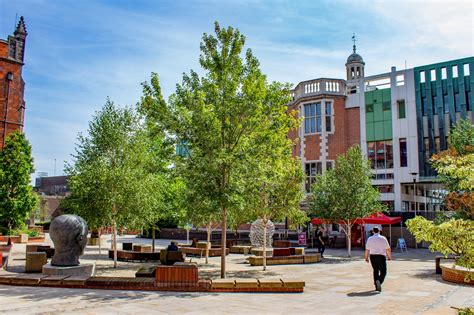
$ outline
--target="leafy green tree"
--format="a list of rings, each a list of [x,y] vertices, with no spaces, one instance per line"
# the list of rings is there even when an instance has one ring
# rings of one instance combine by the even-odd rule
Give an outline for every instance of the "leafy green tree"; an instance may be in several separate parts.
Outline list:
[[[261,144],[252,151],[253,158],[246,163],[239,172],[243,177],[252,179],[245,186],[245,206],[255,218],[261,218],[263,225],[263,270],[266,270],[267,224],[270,220],[277,221],[282,221],[286,218],[297,224],[304,223],[307,216],[300,208],[300,203],[304,198],[302,187],[303,173],[300,160],[292,157],[292,142],[288,137],[289,130],[298,127],[298,121],[292,113],[287,113],[286,108],[271,105],[278,102],[271,101],[267,102],[270,119],[263,122],[260,128],[260,132],[256,134],[252,141]],[[273,85],[274,92],[270,95],[281,100],[285,97],[285,86]]]
[[[222,28],[215,22],[215,36],[204,34],[201,43],[201,54],[199,60],[205,74],[201,77],[193,71],[183,76],[183,82],[177,86],[175,94],[171,96],[168,104],[162,99],[157,74],[152,74],[151,83],[144,83],[144,95],[142,99],[142,106],[152,110],[161,129],[166,130],[168,137],[174,140],[176,145],[186,143],[189,154],[182,164],[177,166],[187,185],[192,182],[203,194],[204,200],[213,200],[210,210],[218,212],[221,219],[222,236],[221,277],[225,277],[225,256],[227,225],[229,216],[236,209],[245,209],[244,187],[253,179],[243,177],[239,170],[253,160],[257,159],[253,154],[263,143],[254,141],[259,138],[261,127],[266,128],[268,121],[272,119],[270,108],[285,108],[290,98],[289,89],[285,86],[268,83],[265,76],[260,70],[258,61],[249,48],[242,57],[245,37],[232,27]]]
[[[7,136],[4,147],[0,152],[0,220],[10,229],[25,226],[25,221],[36,207],[38,200],[36,193],[33,192],[30,182],[30,176],[34,171],[33,159],[31,153],[31,147],[24,134],[18,131],[15,131]]]
[[[437,224],[420,216],[407,221],[407,226],[410,231],[415,237],[418,242],[425,241],[430,243],[429,249],[434,252],[440,252],[445,255],[453,254],[457,256],[456,264],[468,268],[474,268],[474,220],[453,219]]]
[[[93,229],[108,226],[113,226],[114,234],[113,240],[114,258],[114,267],[117,267],[117,227],[141,228],[150,226],[163,216],[166,209],[164,200],[168,190],[166,178],[161,172],[161,161],[159,155],[155,155],[155,149],[146,132],[139,115],[132,108],[117,108],[109,99],[102,109],[93,118],[89,125],[88,136],[79,135],[74,164],[66,166],[66,173],[70,176],[69,183],[71,194],[67,199],[66,206],[75,213],[83,217]]]
[[[346,235],[348,256],[351,256],[351,230],[355,219],[365,217],[371,214],[385,210],[379,199],[380,194],[372,185],[371,179],[372,175],[368,161],[364,157],[359,146],[355,145],[349,149],[346,153],[337,157],[334,169],[326,171],[323,175],[317,176],[316,182],[312,187],[312,196],[309,203],[310,212],[317,217],[323,219],[343,223],[343,229]]]
[[[450,192],[445,200],[445,204],[448,209],[456,211],[461,215],[467,218],[474,219],[474,125],[467,119],[459,121],[450,131],[449,144],[449,149],[432,156],[431,161],[438,174],[440,181],[444,183]]]

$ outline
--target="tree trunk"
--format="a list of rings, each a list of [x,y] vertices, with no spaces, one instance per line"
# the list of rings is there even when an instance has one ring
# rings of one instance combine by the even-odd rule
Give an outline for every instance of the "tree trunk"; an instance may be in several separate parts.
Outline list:
[[[205,264],[208,264],[209,253],[209,249],[211,246],[210,241],[211,241],[210,237],[211,238],[212,227],[212,223],[208,223],[207,227],[206,225],[207,235],[207,240],[205,256]]]
[[[221,278],[226,278],[226,243],[227,223],[227,213],[225,208],[223,208],[222,210],[222,214],[221,235]]]
[[[152,229],[152,252],[155,252],[155,226],[153,226]]]
[[[99,255],[101,255],[101,230],[99,227],[98,232],[99,249]]]
[[[348,257],[351,257],[351,228],[352,226],[348,224],[347,225],[346,237],[347,243],[347,247]]]
[[[266,257],[266,248],[267,244],[266,243],[267,225],[267,221],[265,217],[264,217],[262,221],[263,221],[264,226],[263,233],[263,271],[266,271],[266,262],[267,264]]]
[[[114,258],[114,268],[117,268],[117,227],[116,222],[114,219],[113,226],[113,238]]]

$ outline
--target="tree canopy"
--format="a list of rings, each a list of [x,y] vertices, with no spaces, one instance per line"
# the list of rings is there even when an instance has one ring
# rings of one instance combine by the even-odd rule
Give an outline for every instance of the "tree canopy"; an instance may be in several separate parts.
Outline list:
[[[239,31],[231,27],[223,28],[216,22],[214,35],[203,34],[199,62],[205,74],[201,77],[195,70],[183,75],[182,83],[177,85],[176,91],[167,102],[162,99],[158,76],[152,73],[151,83],[145,83],[142,107],[147,108],[149,115],[157,118],[158,129],[165,130],[169,138],[174,140],[176,145],[186,144],[189,153],[176,166],[190,191],[191,197],[204,200],[198,204],[207,206],[210,212],[217,212],[221,219],[222,235],[222,251],[225,252],[227,222],[233,211],[246,211],[246,202],[245,188],[253,179],[244,176],[243,170],[249,165],[259,165],[259,155],[255,155],[264,144],[266,133],[274,114],[283,114],[290,99],[289,86],[277,83],[268,83],[266,78],[259,68],[259,63],[249,48],[243,54],[245,38]],[[221,276],[225,278],[225,254],[221,259]]]
[[[36,206],[38,201],[37,195],[33,192],[30,177],[34,170],[33,159],[31,153],[31,147],[23,132],[15,131],[7,136],[4,147],[0,152],[0,219],[9,229],[24,226],[25,222],[29,215]]]
[[[169,189],[160,155],[156,153],[156,140],[152,141],[148,136],[139,115],[131,108],[118,108],[109,99],[101,110],[97,113],[90,122],[87,136],[79,135],[74,164],[66,166],[66,172],[69,176],[69,183],[71,194],[66,200],[65,204],[71,211],[83,217],[93,229],[107,226],[137,228],[150,226],[163,216],[166,211],[165,199]],[[113,246],[116,250],[116,239]]]
[[[322,175],[317,176],[316,182],[312,187],[312,196],[309,202],[310,213],[319,218],[330,221],[343,222],[346,227],[344,228],[347,238],[348,255],[350,256],[350,240],[351,228],[355,219],[365,217],[371,214],[379,212],[385,209],[379,198],[380,194],[378,190],[372,186],[372,173],[368,161],[365,159],[359,146],[355,145],[349,149],[346,153],[337,157],[334,169],[328,170]]]
[[[472,219],[474,218],[474,125],[467,119],[459,121],[450,131],[448,142],[449,145],[448,149],[432,156],[431,161],[438,174],[440,181],[444,183],[450,192],[445,200],[445,204],[448,209],[456,211],[462,215]]]

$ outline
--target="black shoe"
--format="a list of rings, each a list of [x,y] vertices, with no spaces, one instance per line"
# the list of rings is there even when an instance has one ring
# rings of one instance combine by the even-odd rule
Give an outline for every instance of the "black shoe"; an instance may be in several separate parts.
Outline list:
[[[379,280],[376,280],[376,285],[375,283],[376,288],[376,292],[377,291],[381,292],[382,290],[381,284]]]

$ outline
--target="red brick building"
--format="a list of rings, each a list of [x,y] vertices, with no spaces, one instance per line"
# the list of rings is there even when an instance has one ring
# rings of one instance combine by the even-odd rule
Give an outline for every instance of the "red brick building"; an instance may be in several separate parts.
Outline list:
[[[305,188],[306,192],[310,192],[310,187],[317,174],[322,174],[325,170],[333,167],[337,155],[345,153],[353,145],[360,142],[360,124],[358,107],[351,107],[346,104],[346,80],[321,78],[302,82],[297,85],[293,92],[293,101],[289,106],[289,110],[297,111],[298,115],[302,120],[302,125],[297,129],[290,132],[289,137],[297,140],[292,154],[301,158],[306,176]]]
[[[4,145],[6,136],[10,133],[17,130],[22,130],[24,125],[24,113],[25,109],[24,94],[24,88],[25,84],[22,77],[22,68],[24,64],[25,45],[27,33],[23,16],[21,17],[13,34],[8,36],[7,40],[0,39],[0,150]]]

